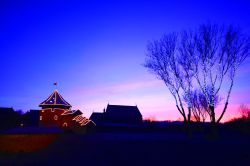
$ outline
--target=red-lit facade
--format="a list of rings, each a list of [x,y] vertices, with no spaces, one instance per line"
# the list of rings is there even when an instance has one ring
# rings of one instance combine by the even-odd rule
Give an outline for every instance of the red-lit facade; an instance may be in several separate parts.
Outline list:
[[[71,110],[71,105],[66,101],[63,98],[58,92],[56,89],[48,98],[39,105],[42,109],[40,112],[39,126],[42,127],[59,127],[67,129],[85,126],[90,124],[95,125],[92,121],[82,116],[82,112],[78,110]]]

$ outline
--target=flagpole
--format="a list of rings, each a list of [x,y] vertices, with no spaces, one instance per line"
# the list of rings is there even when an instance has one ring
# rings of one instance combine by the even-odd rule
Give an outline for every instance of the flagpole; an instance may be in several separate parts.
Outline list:
[[[58,84],[59,83],[55,82],[52,84],[55,86],[55,90],[57,90],[57,86]]]

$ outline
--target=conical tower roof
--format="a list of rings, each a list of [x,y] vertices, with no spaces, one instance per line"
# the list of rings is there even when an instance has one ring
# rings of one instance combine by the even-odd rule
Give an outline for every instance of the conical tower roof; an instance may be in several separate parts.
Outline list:
[[[39,105],[41,107],[59,107],[70,108],[71,106],[68,102],[64,100],[62,96],[61,96],[57,90],[55,90],[48,98]]]

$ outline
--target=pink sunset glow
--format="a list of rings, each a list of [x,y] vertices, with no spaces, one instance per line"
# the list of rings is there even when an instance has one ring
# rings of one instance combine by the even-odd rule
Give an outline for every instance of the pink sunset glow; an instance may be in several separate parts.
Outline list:
[[[141,112],[143,116],[144,120],[153,120],[162,121],[169,120],[171,121],[182,120],[181,116],[175,107],[175,103],[173,98],[169,92],[167,88],[162,81],[157,79],[150,75],[145,75],[145,76],[136,80],[132,81],[128,81],[121,83],[116,84],[102,85],[86,87],[79,87],[69,91],[65,93],[69,97],[70,101],[74,107],[74,109],[80,109],[86,116],[90,116],[92,112],[102,112],[109,102],[109,104],[126,105],[137,105]],[[221,121],[224,122],[236,117],[240,116],[239,108],[241,104],[249,104],[250,102],[248,98],[250,91],[248,90],[241,90],[241,86],[240,83],[241,79],[245,80],[246,75],[240,75],[236,81],[235,89],[234,89],[230,99],[228,110]],[[225,89],[222,93],[222,100],[216,109],[217,118],[223,109],[224,105],[223,95],[226,91]]]

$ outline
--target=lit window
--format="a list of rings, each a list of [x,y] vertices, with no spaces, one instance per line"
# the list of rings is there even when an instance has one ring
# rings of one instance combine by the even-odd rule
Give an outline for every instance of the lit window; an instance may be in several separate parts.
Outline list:
[[[56,114],[54,117],[54,120],[58,120],[58,116]]]
[[[40,120],[42,120],[42,116],[40,116]]]
[[[67,127],[67,123],[65,123],[67,122],[63,123],[63,127]]]

